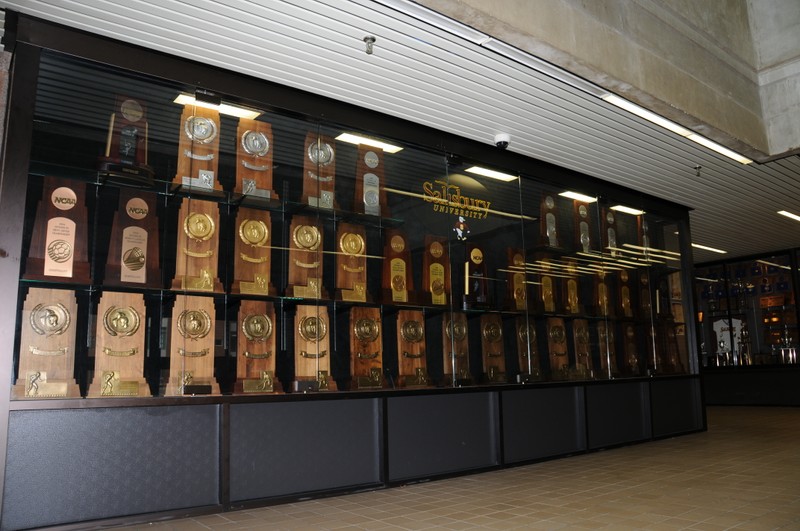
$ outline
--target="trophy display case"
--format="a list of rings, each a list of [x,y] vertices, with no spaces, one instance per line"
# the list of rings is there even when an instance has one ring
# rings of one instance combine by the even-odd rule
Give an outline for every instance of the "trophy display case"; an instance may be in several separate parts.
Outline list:
[[[679,238],[684,225],[653,207],[643,209],[636,196],[575,195],[559,180],[524,171],[505,171],[501,159],[485,163],[346,126],[280,112],[260,102],[145,78],[130,79],[125,72],[45,52],[41,67],[45,75],[60,77],[73,90],[37,93],[37,99],[59,99],[59,105],[41,105],[41,123],[60,123],[60,128],[34,127],[19,281],[18,320],[32,323],[16,341],[14,398],[185,396],[425,388],[567,380],[580,381],[690,372]],[[759,334],[759,321],[748,322],[751,344],[732,349],[731,360],[761,360],[760,341],[787,358],[797,334],[786,308],[795,303],[778,266],[764,264],[756,276],[748,266],[742,285],[755,282],[761,291],[759,320],[775,320],[767,334]],[[50,333],[30,314],[47,299],[38,288],[73,294],[55,307],[70,315],[71,335]],[[43,365],[30,352],[59,351],[63,339],[71,339],[59,364]],[[97,79],[118,90],[89,101],[78,96]],[[39,346],[37,329],[49,340]]]

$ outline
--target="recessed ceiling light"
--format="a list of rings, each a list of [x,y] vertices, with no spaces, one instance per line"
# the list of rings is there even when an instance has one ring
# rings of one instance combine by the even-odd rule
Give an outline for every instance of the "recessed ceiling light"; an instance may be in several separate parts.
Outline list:
[[[196,100],[194,96],[186,94],[179,94],[172,102],[184,105],[193,105],[199,107],[217,110],[219,113],[241,118],[256,119],[262,112],[251,109],[230,104],[223,103],[217,104],[200,100]]]
[[[575,192],[570,191],[566,191],[559,194],[561,196],[580,201],[588,203],[596,202],[598,198],[582,194]]]
[[[700,249],[718,253],[723,254],[727,254],[727,251],[707,246],[699,244],[692,243],[691,245],[692,247]]]
[[[800,216],[797,215],[784,210],[776,212],[779,214],[790,218],[797,221],[800,221]]]
[[[498,171],[485,168],[478,166],[473,166],[464,170],[464,171],[475,174],[499,180],[506,182],[516,181],[518,177],[510,174],[504,173]]]
[[[629,207],[622,205],[616,205],[609,208],[613,210],[633,215],[637,216],[642,215],[645,213],[643,210],[640,210]]]
[[[358,145],[360,144],[367,145],[380,149],[388,153],[396,153],[402,150],[404,148],[380,140],[351,133],[343,133],[336,137],[336,140]]]

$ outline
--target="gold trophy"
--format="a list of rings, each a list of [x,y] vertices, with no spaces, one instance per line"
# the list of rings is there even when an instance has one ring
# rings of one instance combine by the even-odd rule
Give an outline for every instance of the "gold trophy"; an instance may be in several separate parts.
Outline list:
[[[148,164],[148,127],[145,104],[139,100],[126,96],[117,95],[115,103],[115,111],[110,115],[108,133],[105,152],[99,161],[99,174],[101,178],[110,178],[113,182],[129,183],[148,186],[152,185],[154,172]]]
[[[236,222],[237,232],[234,245],[234,278],[231,289],[232,293],[239,293],[255,295],[275,295],[275,289],[271,282],[272,228],[270,215],[268,211],[245,208],[240,208],[237,213]]]
[[[323,269],[323,232],[317,219],[304,216],[295,216],[292,220],[290,226],[290,236],[288,286],[285,294],[291,297],[310,298],[314,299],[327,298],[327,294],[322,287]]]
[[[427,299],[423,302],[435,305],[444,305],[448,303],[448,295],[450,291],[450,269],[447,239],[429,235],[425,235],[425,251],[423,257],[423,289],[427,295]]]
[[[80,397],[80,391],[73,377],[76,341],[75,318],[78,309],[74,291],[37,288],[30,288],[22,309],[20,349],[18,378],[12,390],[12,398],[17,399],[31,399]]]
[[[518,383],[526,383],[530,381],[537,381],[542,379],[541,367],[538,349],[536,329],[535,323],[524,316],[521,316],[516,319],[517,342],[519,361],[520,373],[517,378]]]
[[[272,129],[270,123],[247,118],[240,118],[237,129],[237,150],[236,181],[234,192],[250,198],[273,199],[279,199],[273,188],[273,151],[272,147],[273,139]]]
[[[590,341],[588,320],[583,319],[575,319],[572,323],[576,362],[575,369],[575,375],[577,379],[584,380],[594,378],[593,365],[590,350]]]
[[[565,324],[562,318],[551,317],[546,320],[547,341],[550,365],[551,379],[556,380],[564,380],[568,378],[569,365],[569,361],[567,353],[567,340]]]
[[[214,375],[215,339],[215,307],[213,297],[177,295],[173,309],[170,342],[170,370],[165,392],[165,396],[220,395],[220,390]]]
[[[600,321],[597,325],[601,370],[603,378],[612,378],[619,375],[616,357],[615,339],[614,326],[612,322]]]
[[[483,314],[480,319],[481,329],[482,363],[483,362],[484,379],[489,383],[506,383],[506,364],[504,351],[503,338],[502,321],[499,314]]]
[[[295,379],[293,383],[294,390],[299,392],[336,390],[336,382],[331,378],[330,363],[330,337],[328,331],[329,323],[327,307],[322,306],[298,305],[295,320]]]
[[[526,279],[526,271],[524,254],[521,249],[516,249],[510,248],[507,250],[508,262],[507,298],[509,302],[508,307],[515,310],[523,311],[527,309],[529,289]]]
[[[380,312],[379,308],[353,307],[350,311],[350,321],[351,333],[350,337],[351,361],[351,371],[354,389],[369,389],[382,388],[384,385],[382,355],[382,340]]]
[[[466,314],[461,312],[449,312],[443,316],[443,352],[444,358],[443,362],[445,381],[450,380],[456,385],[469,385],[472,380],[469,365],[469,355],[468,330]]]
[[[424,387],[430,384],[427,369],[425,333],[424,315],[421,311],[413,310],[400,310],[397,315],[398,361],[399,372],[398,385],[402,387]]]
[[[367,290],[366,251],[366,232],[363,226],[351,224],[343,222],[339,224],[337,230],[336,279],[337,294],[339,299],[352,302],[365,302],[371,299]]]
[[[234,393],[269,393],[281,391],[281,383],[275,378],[276,368],[276,336],[275,311],[272,303],[264,301],[242,300],[238,314],[237,367],[237,380]]]
[[[88,397],[152,396],[149,387],[144,377],[145,331],[141,324],[145,319],[145,310],[144,299],[141,294],[112,292],[104,292],[98,304],[94,377],[88,391]]]
[[[411,255],[408,241],[404,233],[396,229],[386,229],[385,240],[382,283],[383,302],[391,304],[413,302],[414,296],[413,276],[411,269]]]
[[[335,193],[335,140],[331,137],[310,132],[306,135],[302,194],[301,202],[316,208],[331,210],[336,208]]]

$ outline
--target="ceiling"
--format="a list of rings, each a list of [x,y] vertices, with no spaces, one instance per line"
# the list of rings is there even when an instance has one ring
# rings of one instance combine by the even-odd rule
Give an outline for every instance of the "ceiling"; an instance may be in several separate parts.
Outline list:
[[[491,145],[497,132],[511,134],[510,150],[691,207],[692,241],[729,251],[724,255],[694,249],[694,260],[702,262],[800,247],[800,223],[776,214],[779,209],[800,214],[800,157],[794,156],[764,164],[742,165],[614,107],[585,90],[588,85],[565,83],[526,65],[531,58],[448,19],[440,18],[418,5],[401,0],[193,0],[97,0],[90,4],[74,0],[0,0],[0,6],[61,24],[349,102]],[[364,36],[376,37],[374,54],[365,54]]]

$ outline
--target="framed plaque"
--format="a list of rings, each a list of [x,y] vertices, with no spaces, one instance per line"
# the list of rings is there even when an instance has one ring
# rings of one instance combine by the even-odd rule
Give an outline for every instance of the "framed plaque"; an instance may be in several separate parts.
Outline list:
[[[303,183],[301,202],[321,209],[336,209],[335,192],[335,142],[332,137],[309,132],[306,137],[305,144]]]
[[[601,376],[605,378],[610,378],[617,377],[619,373],[616,357],[614,326],[612,322],[602,321],[597,323],[597,330]]]
[[[237,128],[237,148],[236,181],[234,192],[246,196],[268,199],[279,199],[273,188],[273,137],[271,125],[265,122],[247,118],[240,118]]]
[[[218,276],[219,244],[219,205],[214,202],[188,198],[183,200],[179,211],[176,244],[176,272],[172,284],[173,290],[209,292],[224,292]]]
[[[388,217],[389,215],[384,176],[384,154],[382,149],[360,144],[358,148],[358,156],[354,203],[354,211],[370,215]]]
[[[545,193],[542,197],[540,209],[541,214],[540,227],[540,244],[545,247],[556,248],[560,247],[558,231],[558,210],[556,202],[557,195]]]
[[[99,171],[101,177],[109,178],[115,182],[130,183],[149,186],[153,181],[153,170],[148,164],[148,125],[146,113],[146,107],[143,101],[131,97],[118,95],[116,98],[114,112],[110,115],[107,140],[104,156],[100,158]]]
[[[87,397],[110,397],[151,396],[150,389],[144,377],[145,339],[145,306],[142,294],[113,292],[103,292],[97,310],[96,343],[94,376],[88,391]]]
[[[593,378],[594,374],[592,359],[590,351],[590,341],[588,320],[582,319],[574,319],[572,323],[574,345],[575,351],[575,374],[578,379],[589,379]]]
[[[385,239],[382,281],[383,301],[392,304],[414,302],[414,295],[413,276],[411,266],[411,254],[407,237],[403,232],[397,229],[385,229]]]
[[[461,312],[450,312],[443,315],[443,363],[445,380],[451,380],[456,385],[469,385],[472,381],[469,364],[469,352],[468,329],[466,314]]]
[[[88,284],[91,282],[88,258],[88,230],[85,197],[86,183],[48,176],[43,178],[42,197],[38,204],[33,228],[31,242],[24,277],[29,279]]]
[[[113,218],[111,236],[108,247],[109,251],[108,255],[104,281],[104,285],[122,285],[136,287],[161,287],[162,281],[159,266],[159,234],[155,203],[155,197],[149,193],[145,193],[129,188],[121,188],[119,195],[119,207]]]
[[[635,325],[630,322],[623,322],[621,326],[623,334],[623,347],[626,372],[630,375],[634,376],[641,375],[641,368],[639,358]]]
[[[286,296],[305,298],[327,298],[327,294],[322,286],[323,272],[323,234],[320,222],[315,218],[303,216],[295,216],[290,222],[290,233],[288,284],[286,292]]]
[[[425,303],[436,305],[444,305],[448,303],[448,296],[450,292],[450,266],[447,239],[431,235],[426,235],[424,240],[425,244],[423,259],[423,289],[426,294]]]
[[[557,278],[550,274],[550,265],[547,259],[541,260],[542,272],[539,279],[540,283],[541,304],[542,310],[546,313],[555,313],[557,310],[557,295],[559,290]]]
[[[274,308],[272,302],[249,300],[242,300],[237,319],[237,377],[234,393],[269,393],[282,391],[280,381],[276,379],[276,324]]]
[[[220,395],[220,390],[214,374],[215,340],[215,305],[212,297],[176,295],[176,300],[172,311],[170,340],[169,345],[170,361],[169,378],[165,391],[165,396],[210,395]]]
[[[37,288],[31,287],[24,303],[20,321],[21,333],[18,378],[12,390],[12,399],[34,399],[80,397],[80,391],[74,379],[74,366],[76,342],[76,332],[77,304],[74,291]]]
[[[516,340],[517,344],[520,373],[517,378],[518,383],[523,383],[541,380],[542,376],[541,371],[541,365],[538,350],[536,328],[535,323],[524,316],[521,316],[516,318]]]
[[[594,277],[594,302],[596,310],[594,315],[605,317],[614,315],[614,306],[610,298],[611,289],[609,285],[612,279],[612,276],[603,272],[599,272]]]
[[[236,218],[236,224],[237,230],[234,241],[234,278],[231,289],[233,293],[237,293],[272,296],[276,294],[275,288],[272,284],[271,279],[272,245],[272,226],[270,213],[266,211],[239,207]]]
[[[176,175],[173,182],[192,192],[200,192],[209,193],[223,190],[218,178],[220,126],[220,116],[217,110],[191,105],[185,105],[181,117],[178,158]]]
[[[503,340],[503,336],[502,321],[499,314],[489,313],[480,316],[482,357],[484,378],[488,383],[507,383],[506,370],[506,365]]]
[[[299,305],[295,317],[295,378],[293,385],[295,391],[319,391],[336,390],[336,385],[331,376],[331,361],[328,310],[325,306]]]
[[[489,303],[489,293],[487,269],[485,262],[486,257],[482,246],[471,244],[466,244],[466,250],[467,254],[464,267],[465,283],[463,301],[465,308],[472,307],[486,307]]]
[[[560,280],[564,292],[563,297],[565,304],[564,308],[567,314],[579,314],[583,313],[583,305],[580,299],[580,278],[578,274],[576,261],[567,261],[566,271],[569,276]]]
[[[507,251],[508,263],[507,284],[507,294],[508,306],[510,309],[522,311],[527,309],[529,291],[526,275],[524,252],[520,249],[510,248]]]
[[[617,226],[616,213],[612,210],[604,208],[602,214],[601,222],[602,220],[602,252],[611,254],[611,256],[618,256]]]
[[[567,351],[567,335],[564,320],[563,318],[550,317],[546,319],[546,327],[548,351],[550,366],[551,378],[554,380],[564,380],[568,378],[569,368],[569,361]]]
[[[365,302],[371,299],[367,290],[366,251],[366,229],[362,226],[343,222],[338,224],[337,231],[336,277],[337,299],[354,302]]]
[[[590,253],[596,245],[595,239],[597,234],[594,221],[591,214],[589,204],[578,200],[573,200],[573,212],[575,231],[575,239],[577,250],[586,253]]]
[[[397,346],[399,374],[398,383],[400,387],[424,387],[430,384],[427,369],[424,314],[420,311],[412,310],[400,310],[397,314]]]
[[[618,278],[618,293],[617,302],[619,314],[626,318],[633,318],[633,311],[631,285],[631,276],[634,274],[623,268],[619,273]]]
[[[382,356],[382,329],[380,309],[359,306],[350,309],[350,344],[352,385],[353,389],[379,389],[384,387],[383,365]]]

